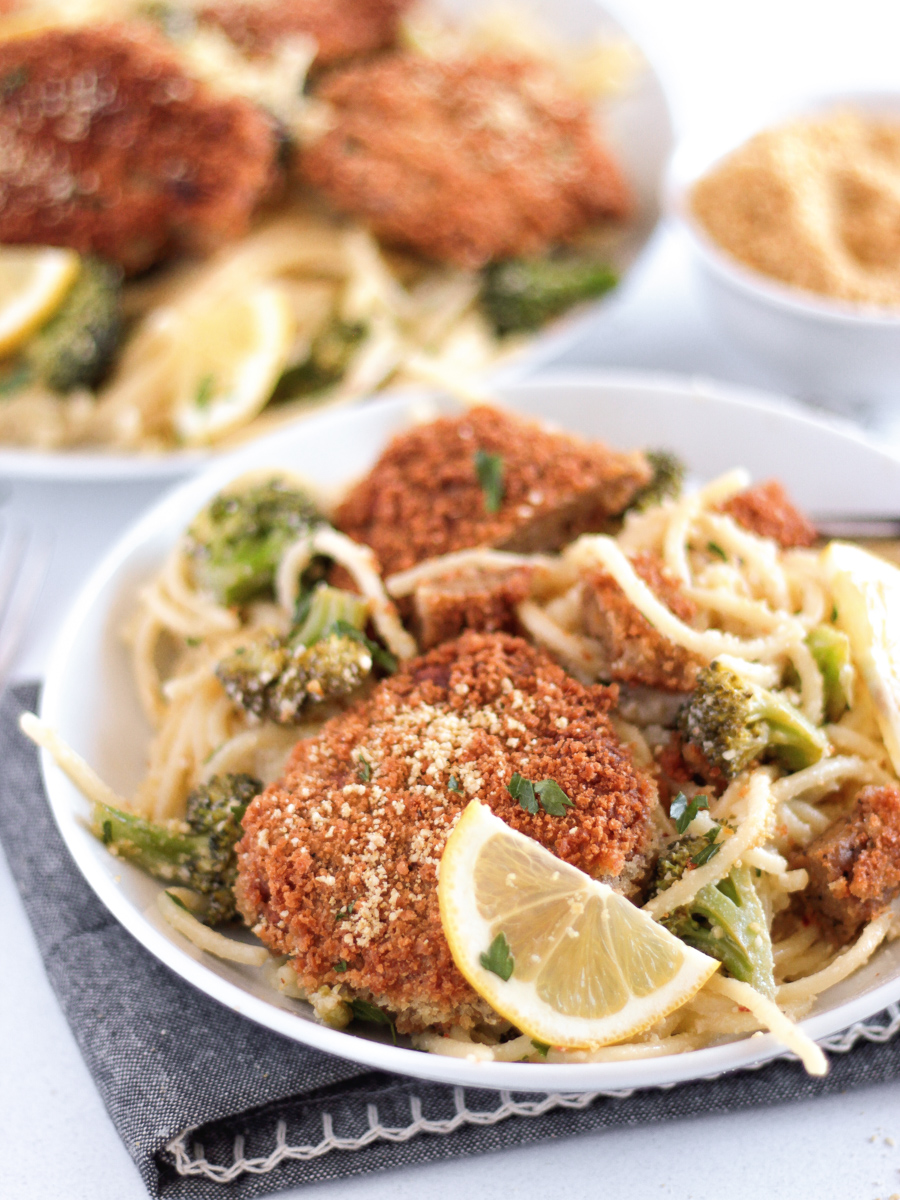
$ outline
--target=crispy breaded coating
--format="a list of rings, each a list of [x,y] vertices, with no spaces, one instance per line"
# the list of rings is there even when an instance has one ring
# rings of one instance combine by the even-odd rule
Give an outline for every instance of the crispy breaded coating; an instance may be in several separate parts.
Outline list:
[[[672,692],[690,692],[695,685],[697,674],[704,662],[659,633],[628,599],[614,578],[606,571],[596,570],[585,579],[582,597],[584,622],[588,634],[601,642],[608,664],[611,679]],[[630,559],[635,571],[666,606],[686,624],[696,616],[696,607],[682,589],[679,582],[664,566],[657,555],[644,550]]]
[[[809,884],[800,898],[827,936],[840,945],[851,941],[863,924],[878,915],[900,894],[900,786],[867,786],[858,795],[850,813],[835,822],[803,850],[792,857],[791,868],[804,867],[809,874]]]
[[[528,567],[518,567],[510,570],[484,569],[469,570],[422,583],[415,591],[413,602],[413,619],[418,642],[424,651],[461,634],[466,629],[486,632],[519,632],[515,608],[529,596],[533,571]]]
[[[169,47],[147,27],[135,24],[52,29],[0,42],[0,242],[62,245],[111,260],[133,273],[178,250],[205,252],[222,241],[244,233],[257,202],[275,180],[277,141],[272,121],[246,99],[216,97],[206,86],[187,77]]]
[[[508,257],[538,255],[605,218],[625,218],[633,208],[629,190],[608,148],[603,143],[588,105],[567,91],[563,81],[548,67],[534,61],[487,55],[468,60],[438,61],[421,56],[398,53],[340,70],[327,78],[315,94],[334,108],[335,125],[300,156],[302,176],[322,190],[336,207],[365,221],[380,238],[437,260],[472,269]]]
[[[491,1014],[455,967],[442,931],[437,896],[438,867],[445,842],[464,806],[476,796],[504,820],[570,863],[630,894],[651,864],[657,803],[653,784],[635,769],[629,750],[618,741],[606,716],[616,691],[577,683],[541,652],[517,637],[470,632],[407,664],[398,674],[382,682],[367,701],[330,721],[319,734],[296,745],[283,779],[251,803],[244,819],[245,834],[239,845],[238,904],[243,915],[273,952],[291,955],[303,988],[339,983],[396,1014],[397,1029],[410,1032],[434,1024],[471,1026]],[[527,813],[506,790],[514,771],[532,780],[555,779],[575,805],[562,817]]]
[[[393,46],[396,40],[399,19],[411,0],[251,0],[216,0],[198,10],[200,20],[215,24],[245,53],[254,56],[268,55],[287,39],[301,35],[312,37],[317,44],[316,65],[327,66],[354,57],[373,53]]]
[[[818,534],[815,527],[801,511],[793,504],[783,486],[775,479],[754,486],[735,496],[723,505],[723,510],[734,518],[737,523],[759,536],[774,539],[783,549],[812,546],[816,542]]]
[[[622,453],[567,433],[550,432],[538,424],[497,408],[481,405],[458,417],[444,418],[410,429],[394,437],[367,476],[354,487],[337,509],[333,522],[347,535],[374,548],[385,574],[390,574],[435,556],[471,547],[488,546],[522,552],[555,551],[583,532],[602,530],[610,517],[621,512],[652,474],[643,453]],[[497,512],[488,511],[488,498],[475,468],[477,451],[501,457],[503,477],[501,502]]]

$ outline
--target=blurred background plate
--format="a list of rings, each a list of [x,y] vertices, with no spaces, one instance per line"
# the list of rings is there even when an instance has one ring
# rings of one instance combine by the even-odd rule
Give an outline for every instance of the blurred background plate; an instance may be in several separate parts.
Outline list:
[[[408,400],[380,399],[357,411],[326,414],[246,447],[168,494],[126,533],[95,570],[72,608],[50,661],[40,714],[120,793],[130,794],[144,773],[149,730],[135,695],[129,656],[119,634],[138,590],[157,570],[194,513],[228,480],[253,467],[280,466],[296,470],[327,488],[346,483],[367,469],[388,437],[412,419]],[[622,373],[557,378],[510,388],[503,397],[514,408],[620,447],[669,447],[684,457],[692,474],[703,480],[743,463],[758,480],[778,475],[806,509],[862,515],[886,512],[900,495],[900,457],[877,449],[847,427],[807,415],[772,397],[712,384]],[[128,864],[111,857],[85,827],[88,803],[44,755],[44,776],[54,817],[81,872],[112,913],[147,949],[178,974],[218,1001],[283,1035],[374,1068],[456,1084],[533,1091],[558,1090],[566,1092],[661,1085],[755,1064],[782,1053],[779,1044],[768,1034],[677,1056],[637,1062],[575,1065],[476,1063],[421,1053],[364,1036],[329,1029],[311,1020],[308,1007],[271,990],[258,971],[209,957],[179,937],[161,919],[154,901],[161,885]],[[900,999],[900,940],[883,947],[862,970],[821,996],[803,1027],[815,1038],[830,1035]]]

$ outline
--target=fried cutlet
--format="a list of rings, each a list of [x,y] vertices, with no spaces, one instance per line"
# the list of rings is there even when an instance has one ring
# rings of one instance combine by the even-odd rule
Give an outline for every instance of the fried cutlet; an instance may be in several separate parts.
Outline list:
[[[439,862],[446,839],[467,802],[476,796],[503,819],[568,862],[632,895],[651,864],[657,803],[653,784],[635,769],[630,753],[616,738],[606,713],[615,700],[615,689],[582,686],[526,641],[503,634],[468,633],[413,661],[377,687],[368,700],[329,721],[317,735],[297,744],[282,780],[268,788],[247,810],[239,855],[238,901],[241,912],[273,953],[290,954],[303,988],[338,984],[394,1013],[400,1031],[414,1031],[433,1024],[470,1026],[492,1015],[455,967],[441,928],[437,892]],[[555,779],[575,805],[562,817],[527,813],[506,789],[515,771],[532,780]]]
[[[488,632],[520,632],[516,609],[530,594],[533,570],[526,566],[510,568],[475,568],[456,571],[436,579],[423,581],[415,590],[413,600],[413,624],[420,647],[427,650],[455,637],[467,629]]]
[[[734,518],[736,522],[758,536],[773,539],[784,549],[814,546],[818,536],[815,526],[793,503],[781,483],[776,480],[770,480],[754,486],[733,497],[723,505],[723,510]]]
[[[475,269],[495,260],[538,254],[571,239],[603,218],[626,218],[632,207],[630,191],[608,148],[604,145],[588,104],[570,94],[554,70],[536,61],[488,55],[466,60],[439,61],[411,54],[395,53],[331,73],[315,93],[333,108],[334,126],[300,156],[301,175],[320,189],[338,209],[362,219],[382,240],[461,267]]]
[[[217,0],[200,8],[198,15],[201,20],[217,25],[243,52],[252,56],[263,56],[274,51],[289,38],[301,35],[314,38],[317,46],[316,66],[323,67],[354,57],[370,54],[393,46],[396,40],[399,19],[411,0],[252,0]]]
[[[102,256],[133,273],[178,250],[205,252],[224,240],[244,234],[255,205],[275,180],[277,140],[272,120],[246,99],[216,97],[206,86],[187,77],[168,46],[150,30],[136,24],[52,29],[0,42],[0,242],[59,245]]]
[[[404,431],[392,440],[368,475],[349,492],[335,513],[334,524],[347,535],[374,548],[386,576],[427,559],[474,546],[487,546],[526,553],[557,550],[583,532],[602,530],[610,517],[621,512],[653,473],[644,454],[616,452],[600,442],[588,442],[572,434],[548,431],[538,424],[497,408],[481,405],[458,417],[444,418]],[[489,499],[478,474],[478,451],[484,456],[497,456],[502,473],[502,496],[496,513],[488,510]]]

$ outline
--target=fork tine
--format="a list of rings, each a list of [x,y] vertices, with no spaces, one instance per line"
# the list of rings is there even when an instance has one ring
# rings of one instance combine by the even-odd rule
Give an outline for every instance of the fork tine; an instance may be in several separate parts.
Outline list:
[[[33,616],[36,603],[46,577],[51,555],[51,548],[48,542],[38,540],[26,531],[16,531],[14,547],[0,567],[0,689],[5,684],[19,648]]]

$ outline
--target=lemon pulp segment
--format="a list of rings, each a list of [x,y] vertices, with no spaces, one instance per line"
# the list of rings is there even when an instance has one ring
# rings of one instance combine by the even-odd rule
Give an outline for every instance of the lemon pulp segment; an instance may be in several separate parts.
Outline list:
[[[0,250],[0,354],[6,354],[16,349],[51,317],[70,289],[80,269],[79,255],[71,250],[48,247],[18,247],[2,246]]]

